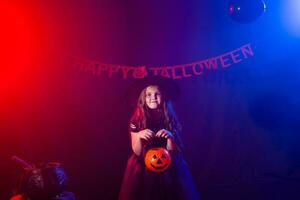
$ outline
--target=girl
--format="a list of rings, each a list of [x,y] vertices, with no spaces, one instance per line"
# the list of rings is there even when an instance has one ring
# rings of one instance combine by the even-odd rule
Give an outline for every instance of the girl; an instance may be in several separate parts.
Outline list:
[[[187,166],[182,157],[182,145],[179,134],[181,128],[171,104],[172,94],[168,91],[174,91],[175,86],[167,88],[167,81],[158,81],[154,79],[150,82],[145,80],[142,91],[140,93],[135,111],[130,121],[129,128],[131,139],[131,145],[133,153],[128,162],[119,196],[119,200],[173,200],[195,200],[200,198],[197,193]],[[146,151],[154,147],[163,147],[167,149],[171,155],[172,159],[172,164],[166,171],[159,173],[154,172],[147,169],[144,163],[144,158]]]

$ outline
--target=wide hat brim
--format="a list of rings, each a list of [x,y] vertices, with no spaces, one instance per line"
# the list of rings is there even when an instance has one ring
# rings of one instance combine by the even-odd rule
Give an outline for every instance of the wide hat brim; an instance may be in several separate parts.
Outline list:
[[[136,79],[131,85],[130,84],[125,94],[127,102],[132,106],[136,106],[140,94],[145,87],[152,85],[157,85],[162,91],[164,95],[164,99],[173,101],[177,100],[180,95],[180,90],[179,86],[173,79],[161,77],[159,76],[152,76],[144,78],[140,79]]]

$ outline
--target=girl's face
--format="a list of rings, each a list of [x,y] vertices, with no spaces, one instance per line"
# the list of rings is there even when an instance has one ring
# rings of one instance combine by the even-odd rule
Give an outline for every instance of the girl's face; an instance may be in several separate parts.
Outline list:
[[[145,91],[145,101],[147,106],[151,109],[155,109],[159,108],[162,102],[162,96],[160,91],[158,87],[159,86],[150,85],[152,86],[148,86]]]

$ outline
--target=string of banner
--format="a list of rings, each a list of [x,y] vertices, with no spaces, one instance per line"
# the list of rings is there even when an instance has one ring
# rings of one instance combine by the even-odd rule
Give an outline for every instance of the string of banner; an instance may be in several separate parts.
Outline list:
[[[194,76],[199,76],[203,74],[207,70],[217,70],[221,68],[227,68],[239,63],[249,58],[255,56],[250,42],[240,47],[217,56],[213,57],[203,60],[191,63],[179,65],[167,66],[156,67],[136,66],[129,66],[113,64],[107,64],[96,61],[79,58],[74,58],[74,66],[83,72],[90,73],[95,76],[106,76],[110,78],[115,76],[122,77],[122,79],[126,79],[130,78],[137,79],[144,78],[148,76],[160,76],[168,78],[177,79],[188,78]]]

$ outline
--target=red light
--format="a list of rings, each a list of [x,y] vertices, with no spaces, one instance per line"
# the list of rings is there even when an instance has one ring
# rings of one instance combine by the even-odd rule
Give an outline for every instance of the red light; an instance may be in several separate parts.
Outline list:
[[[10,111],[15,106],[16,102],[21,102],[24,95],[29,87],[33,76],[35,76],[33,69],[33,62],[36,58],[37,44],[33,28],[34,20],[33,22],[32,12],[29,8],[19,3],[20,4],[9,2],[0,2],[0,24],[1,28],[0,35],[0,42],[1,46],[0,53],[0,113],[4,110]]]

